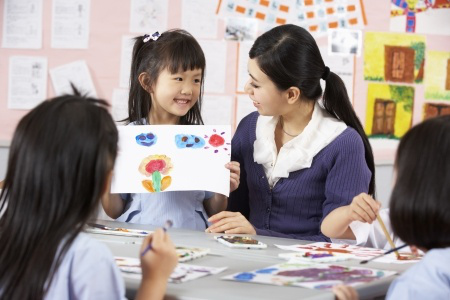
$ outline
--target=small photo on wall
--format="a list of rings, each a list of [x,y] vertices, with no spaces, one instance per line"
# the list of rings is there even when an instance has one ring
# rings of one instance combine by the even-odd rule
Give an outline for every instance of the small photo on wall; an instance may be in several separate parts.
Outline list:
[[[328,51],[329,55],[355,55],[360,56],[362,47],[362,33],[360,30],[338,29],[330,29],[328,35],[328,44],[329,48]]]
[[[242,41],[247,40],[255,40],[257,36],[258,24],[256,19],[244,18],[227,18],[226,20],[225,39],[228,40]]]

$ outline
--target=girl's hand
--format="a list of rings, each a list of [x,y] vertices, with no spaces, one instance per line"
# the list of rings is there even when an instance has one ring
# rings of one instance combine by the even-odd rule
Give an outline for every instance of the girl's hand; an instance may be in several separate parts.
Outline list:
[[[358,295],[356,291],[353,287],[349,286],[341,285],[337,285],[333,287],[333,291],[335,295],[337,300],[357,300],[359,299]]]
[[[143,279],[154,281],[161,281],[167,282],[167,280],[178,263],[178,256],[175,250],[175,248],[168,234],[165,233],[163,229],[158,229],[152,234],[147,236],[143,241],[140,252],[141,253],[146,249],[147,245],[151,243],[152,249],[146,252],[145,255],[141,256],[141,263]]]
[[[236,190],[239,186],[240,180],[240,166],[239,162],[233,161],[231,161],[225,165],[226,168],[230,170],[230,192],[232,192]]]
[[[240,212],[235,212],[223,211],[219,213],[212,216],[207,220],[214,224],[205,230],[205,232],[216,233],[238,234],[257,234],[254,228],[251,224]]]
[[[377,215],[381,206],[381,203],[375,200],[369,195],[365,193],[362,193],[355,197],[354,197],[351,204],[347,206],[347,217],[352,221],[357,221],[366,222],[370,224],[377,218]]]

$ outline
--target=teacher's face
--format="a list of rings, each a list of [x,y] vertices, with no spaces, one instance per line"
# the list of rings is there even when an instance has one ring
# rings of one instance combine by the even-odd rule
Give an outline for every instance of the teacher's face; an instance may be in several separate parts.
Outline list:
[[[260,114],[264,116],[273,116],[282,114],[287,104],[285,92],[279,90],[266,74],[258,66],[256,59],[249,59],[248,66],[248,71],[250,77],[245,86],[245,92],[249,94],[250,98]]]

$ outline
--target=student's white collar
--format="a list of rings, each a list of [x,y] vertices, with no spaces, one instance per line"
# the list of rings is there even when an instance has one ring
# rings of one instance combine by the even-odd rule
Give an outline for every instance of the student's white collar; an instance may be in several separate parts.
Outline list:
[[[280,178],[287,178],[291,172],[310,167],[312,163],[314,156],[324,148],[347,128],[346,124],[332,116],[316,102],[311,120],[300,135],[283,145],[278,154],[276,149],[274,133],[279,117],[271,117],[259,116],[256,128],[256,139],[254,143],[254,161],[265,166],[270,168],[274,164],[271,176],[275,183]]]

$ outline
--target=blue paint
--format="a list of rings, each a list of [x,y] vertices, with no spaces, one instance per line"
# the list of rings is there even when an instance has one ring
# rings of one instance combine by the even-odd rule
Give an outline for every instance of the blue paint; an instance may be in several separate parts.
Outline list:
[[[199,148],[203,148],[206,142],[205,141],[202,137],[188,134],[179,134],[175,136],[175,143],[178,148],[192,148],[196,149]]]
[[[248,281],[252,280],[255,276],[253,273],[245,272],[241,273],[240,273],[234,276],[235,279],[241,281]]]
[[[148,133],[142,133],[136,136],[136,140],[137,144],[142,146],[149,147],[157,143],[157,136],[150,132]]]

